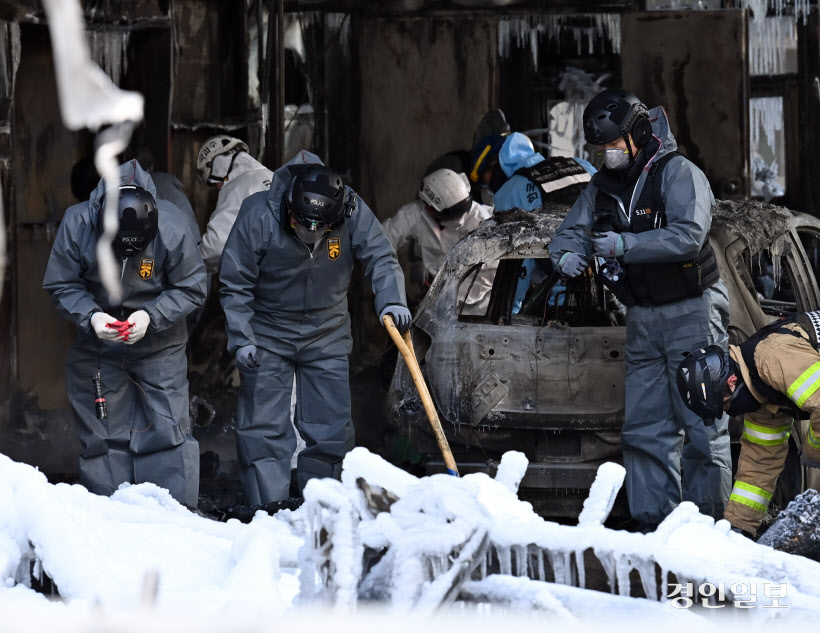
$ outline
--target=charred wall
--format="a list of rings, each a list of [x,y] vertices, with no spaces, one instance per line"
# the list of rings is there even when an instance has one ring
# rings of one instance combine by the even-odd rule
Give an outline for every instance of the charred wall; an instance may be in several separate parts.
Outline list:
[[[196,178],[196,157],[201,144],[213,134],[225,133],[249,140],[248,105],[246,2],[225,2],[221,0],[175,0],[173,7],[174,38],[173,53],[167,59],[173,66],[173,80],[170,140],[168,148],[169,170],[183,182],[202,229],[216,204],[217,191],[198,182]],[[257,149],[251,141],[251,153]]]
[[[375,18],[357,20],[355,38],[358,43],[358,64],[360,92],[358,187],[378,217],[383,219],[392,216],[398,208],[415,198],[419,181],[425,168],[433,159],[446,152],[470,147],[475,127],[488,109],[497,106],[495,66],[496,51],[495,18],[455,16],[428,18]]]
[[[720,11],[650,12],[624,16],[622,23],[622,63],[624,83],[651,106],[663,105],[668,113],[672,130],[683,154],[704,170],[717,198],[739,198],[749,195],[750,184],[747,176],[749,147],[747,114],[749,91],[748,39],[746,17],[741,9]],[[723,33],[720,38],[702,38],[701,33]],[[705,80],[716,72],[720,73],[720,81]]]

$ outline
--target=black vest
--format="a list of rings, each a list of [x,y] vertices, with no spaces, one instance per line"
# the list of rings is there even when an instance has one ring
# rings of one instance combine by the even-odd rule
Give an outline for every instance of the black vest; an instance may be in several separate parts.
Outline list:
[[[695,259],[681,262],[658,262],[625,264],[628,296],[618,297],[628,305],[653,306],[666,304],[702,295],[704,291],[720,279],[715,256],[707,237],[700,252]],[[633,211],[631,222],[627,224],[619,211],[618,203],[614,198],[602,191],[597,193],[593,217],[595,224],[593,230],[638,233],[666,227],[667,223],[664,203],[661,192],[663,170],[670,160],[680,154],[671,152],[658,160],[651,166],[640,195]]]
[[[785,327],[795,322],[795,318],[793,314],[792,316],[777,320],[761,329],[739,346],[740,352],[749,374],[754,389],[760,394],[764,396],[769,403],[790,411],[795,418],[801,417],[802,412],[787,395],[775,389],[762,380],[757,369],[754,359],[755,348],[765,339],[772,334],[784,334],[802,338],[799,334]]]
[[[535,190],[540,193],[542,206],[548,203],[558,203],[572,206],[578,198],[586,185],[591,179],[591,174],[572,158],[560,157],[550,157],[530,167],[524,167],[516,171],[514,175],[520,175],[526,178],[535,185]]]

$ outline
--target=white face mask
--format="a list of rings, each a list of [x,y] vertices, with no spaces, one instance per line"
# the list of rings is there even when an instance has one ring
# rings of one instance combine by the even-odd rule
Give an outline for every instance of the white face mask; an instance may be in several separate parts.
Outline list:
[[[219,155],[213,159],[211,175],[211,179],[215,181],[224,181],[227,177],[230,171],[234,157],[234,153],[227,154],[223,154]]]
[[[607,168],[613,171],[622,171],[628,168],[630,164],[630,156],[628,151],[620,148],[607,148],[602,150],[604,163]]]

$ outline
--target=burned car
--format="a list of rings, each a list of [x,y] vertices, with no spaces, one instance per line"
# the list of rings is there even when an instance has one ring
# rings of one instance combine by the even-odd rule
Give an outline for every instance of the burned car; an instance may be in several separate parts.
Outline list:
[[[576,517],[601,462],[621,459],[620,434],[624,413],[624,377],[625,309],[605,286],[594,262],[594,269],[575,279],[562,278],[549,261],[549,244],[568,209],[559,205],[535,214],[515,210],[488,220],[451,251],[415,316],[411,337],[460,472],[494,472],[503,452],[521,450],[531,462],[520,489],[542,515]],[[816,281],[820,263],[820,219],[759,201],[717,201],[710,237],[730,299],[730,343],[743,341],[779,314],[820,308],[820,290]],[[427,473],[443,471],[442,459],[407,367],[399,360],[390,386],[388,419],[392,429],[422,455]],[[799,463],[797,450],[807,425],[797,422],[791,439],[790,454],[771,507],[780,507],[803,489],[806,473]],[[478,274],[495,269],[489,300],[480,314],[466,310],[462,299]],[[520,311],[513,313],[514,296],[524,259],[536,259],[537,270]],[[736,456],[742,421],[734,420],[730,427]]]

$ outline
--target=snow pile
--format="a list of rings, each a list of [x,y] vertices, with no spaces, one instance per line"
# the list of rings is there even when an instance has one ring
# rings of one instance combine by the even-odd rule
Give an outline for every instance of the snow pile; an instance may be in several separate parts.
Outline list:
[[[49,484],[41,472],[0,455],[0,580],[0,613],[4,602],[15,602],[33,591],[24,588],[31,582],[30,569],[33,564],[36,578],[40,570],[52,579],[62,597],[70,602],[88,605],[95,603],[112,609],[133,609],[138,606],[145,578],[156,572],[160,578],[156,606],[162,610],[211,613],[223,612],[278,614],[288,607],[299,588],[296,576],[297,554],[302,542],[285,522],[260,513],[248,526],[235,520],[221,524],[193,514],[175,501],[166,491],[150,483],[123,487],[110,498],[93,495],[80,485]]]
[[[261,622],[286,614],[306,614],[308,606],[329,607],[337,614],[355,612],[363,604],[386,604],[390,610],[428,615],[447,607],[472,615],[491,605],[494,613],[523,608],[564,625],[615,616],[651,622],[674,616],[679,623],[702,617],[666,601],[667,583],[724,584],[727,602],[735,599],[744,587],[787,583],[782,609],[757,609],[759,618],[820,615],[820,564],[756,544],[729,530],[729,524],[702,516],[691,503],[681,504],[654,533],[646,535],[608,530],[603,524],[625,475],[620,465],[602,465],[577,527],[544,521],[516,493],[528,463],[522,453],[505,454],[495,479],[480,473],[458,478],[440,474],[419,479],[396,468],[360,447],[346,457],[341,481],[316,479],[307,484],[304,507],[270,516],[260,511],[249,524],[215,522],[191,513],[154,484],[124,486],[110,498],[91,495],[82,486],[50,485],[36,469],[0,458],[0,613],[35,613],[41,618],[61,618],[70,613],[99,618],[99,613],[144,612],[148,603],[157,615],[209,618],[205,627],[188,623],[181,629],[222,630],[240,621]],[[64,602],[50,602],[28,587],[44,574],[53,580]],[[151,599],[150,579],[159,578],[155,601]]]

